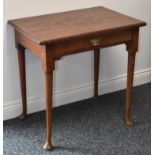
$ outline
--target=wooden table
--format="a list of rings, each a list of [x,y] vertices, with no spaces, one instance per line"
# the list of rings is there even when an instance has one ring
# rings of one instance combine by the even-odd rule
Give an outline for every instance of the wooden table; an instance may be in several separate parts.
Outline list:
[[[7,22],[14,27],[15,31],[15,44],[18,51],[19,67],[20,74],[21,92],[23,108],[22,114],[20,116],[21,120],[25,118],[27,114],[26,95],[26,87],[25,64],[25,49],[28,49],[41,60],[43,69],[45,76],[45,80],[46,112],[46,142],[44,146],[45,149],[52,149],[51,137],[52,135],[52,104],[53,82],[53,72],[55,68],[55,61],[60,59],[64,56],[90,50],[94,50],[94,97],[97,98],[98,96],[98,84],[99,70],[100,48],[105,47],[116,45],[120,44],[125,43],[128,54],[127,84],[126,98],[125,107],[125,123],[130,126],[134,124],[134,122],[130,116],[131,107],[132,91],[134,70],[135,56],[138,50],[138,46],[139,28],[146,25],[146,23],[142,21],[129,17],[108,9],[100,6],[101,7],[97,7],[91,8],[65,12],[25,18],[12,20]]]

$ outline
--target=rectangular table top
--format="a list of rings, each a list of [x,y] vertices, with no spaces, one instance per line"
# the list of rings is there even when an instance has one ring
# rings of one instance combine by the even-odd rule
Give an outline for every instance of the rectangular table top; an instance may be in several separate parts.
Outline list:
[[[78,10],[59,13],[30,17],[12,20],[9,20],[8,23],[12,25],[15,29],[16,30],[25,35],[30,39],[39,44],[46,44],[58,41],[75,37],[79,37],[88,36],[92,34],[99,33],[106,33],[110,31],[114,31],[126,29],[130,28],[134,28],[146,25],[146,23],[142,21],[127,16],[111,10],[104,7],[98,6],[100,7],[96,7]]]

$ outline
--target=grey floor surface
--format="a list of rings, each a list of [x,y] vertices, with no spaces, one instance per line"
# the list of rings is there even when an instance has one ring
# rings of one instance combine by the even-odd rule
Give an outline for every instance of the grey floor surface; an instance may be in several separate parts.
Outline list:
[[[64,106],[59,107],[54,109],[53,118],[53,143],[54,147],[53,151],[47,152],[42,149],[42,145],[44,144],[45,136],[45,111],[29,115],[25,122],[18,119],[19,118],[10,120],[4,122],[4,135],[3,139],[4,143],[4,155],[73,155],[150,155],[151,127],[151,117],[150,90],[151,84],[146,84],[141,86],[135,87],[133,93],[133,100],[132,117],[137,120],[141,120],[141,123],[131,127],[127,127],[124,123],[123,118],[124,110],[125,92],[124,90],[100,96],[97,101],[90,99],[74,103]]]

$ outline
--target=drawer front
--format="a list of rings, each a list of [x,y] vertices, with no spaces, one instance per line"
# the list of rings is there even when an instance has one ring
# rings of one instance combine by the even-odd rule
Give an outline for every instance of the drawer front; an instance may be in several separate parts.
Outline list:
[[[107,34],[100,35],[87,37],[79,39],[75,39],[68,41],[61,42],[57,43],[50,48],[52,48],[51,51],[53,51],[55,56],[55,59],[58,59],[62,57],[63,56],[80,52],[93,49],[96,47],[100,48],[105,47],[111,46],[123,43],[128,41],[131,40],[132,36],[132,31],[122,31],[118,32]]]

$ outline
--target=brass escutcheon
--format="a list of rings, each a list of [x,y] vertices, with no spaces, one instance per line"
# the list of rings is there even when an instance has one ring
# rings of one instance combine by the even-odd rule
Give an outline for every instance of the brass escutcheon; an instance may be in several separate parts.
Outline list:
[[[100,36],[99,38],[95,38],[90,40],[91,45],[94,46],[99,46],[101,41],[101,40]]]

